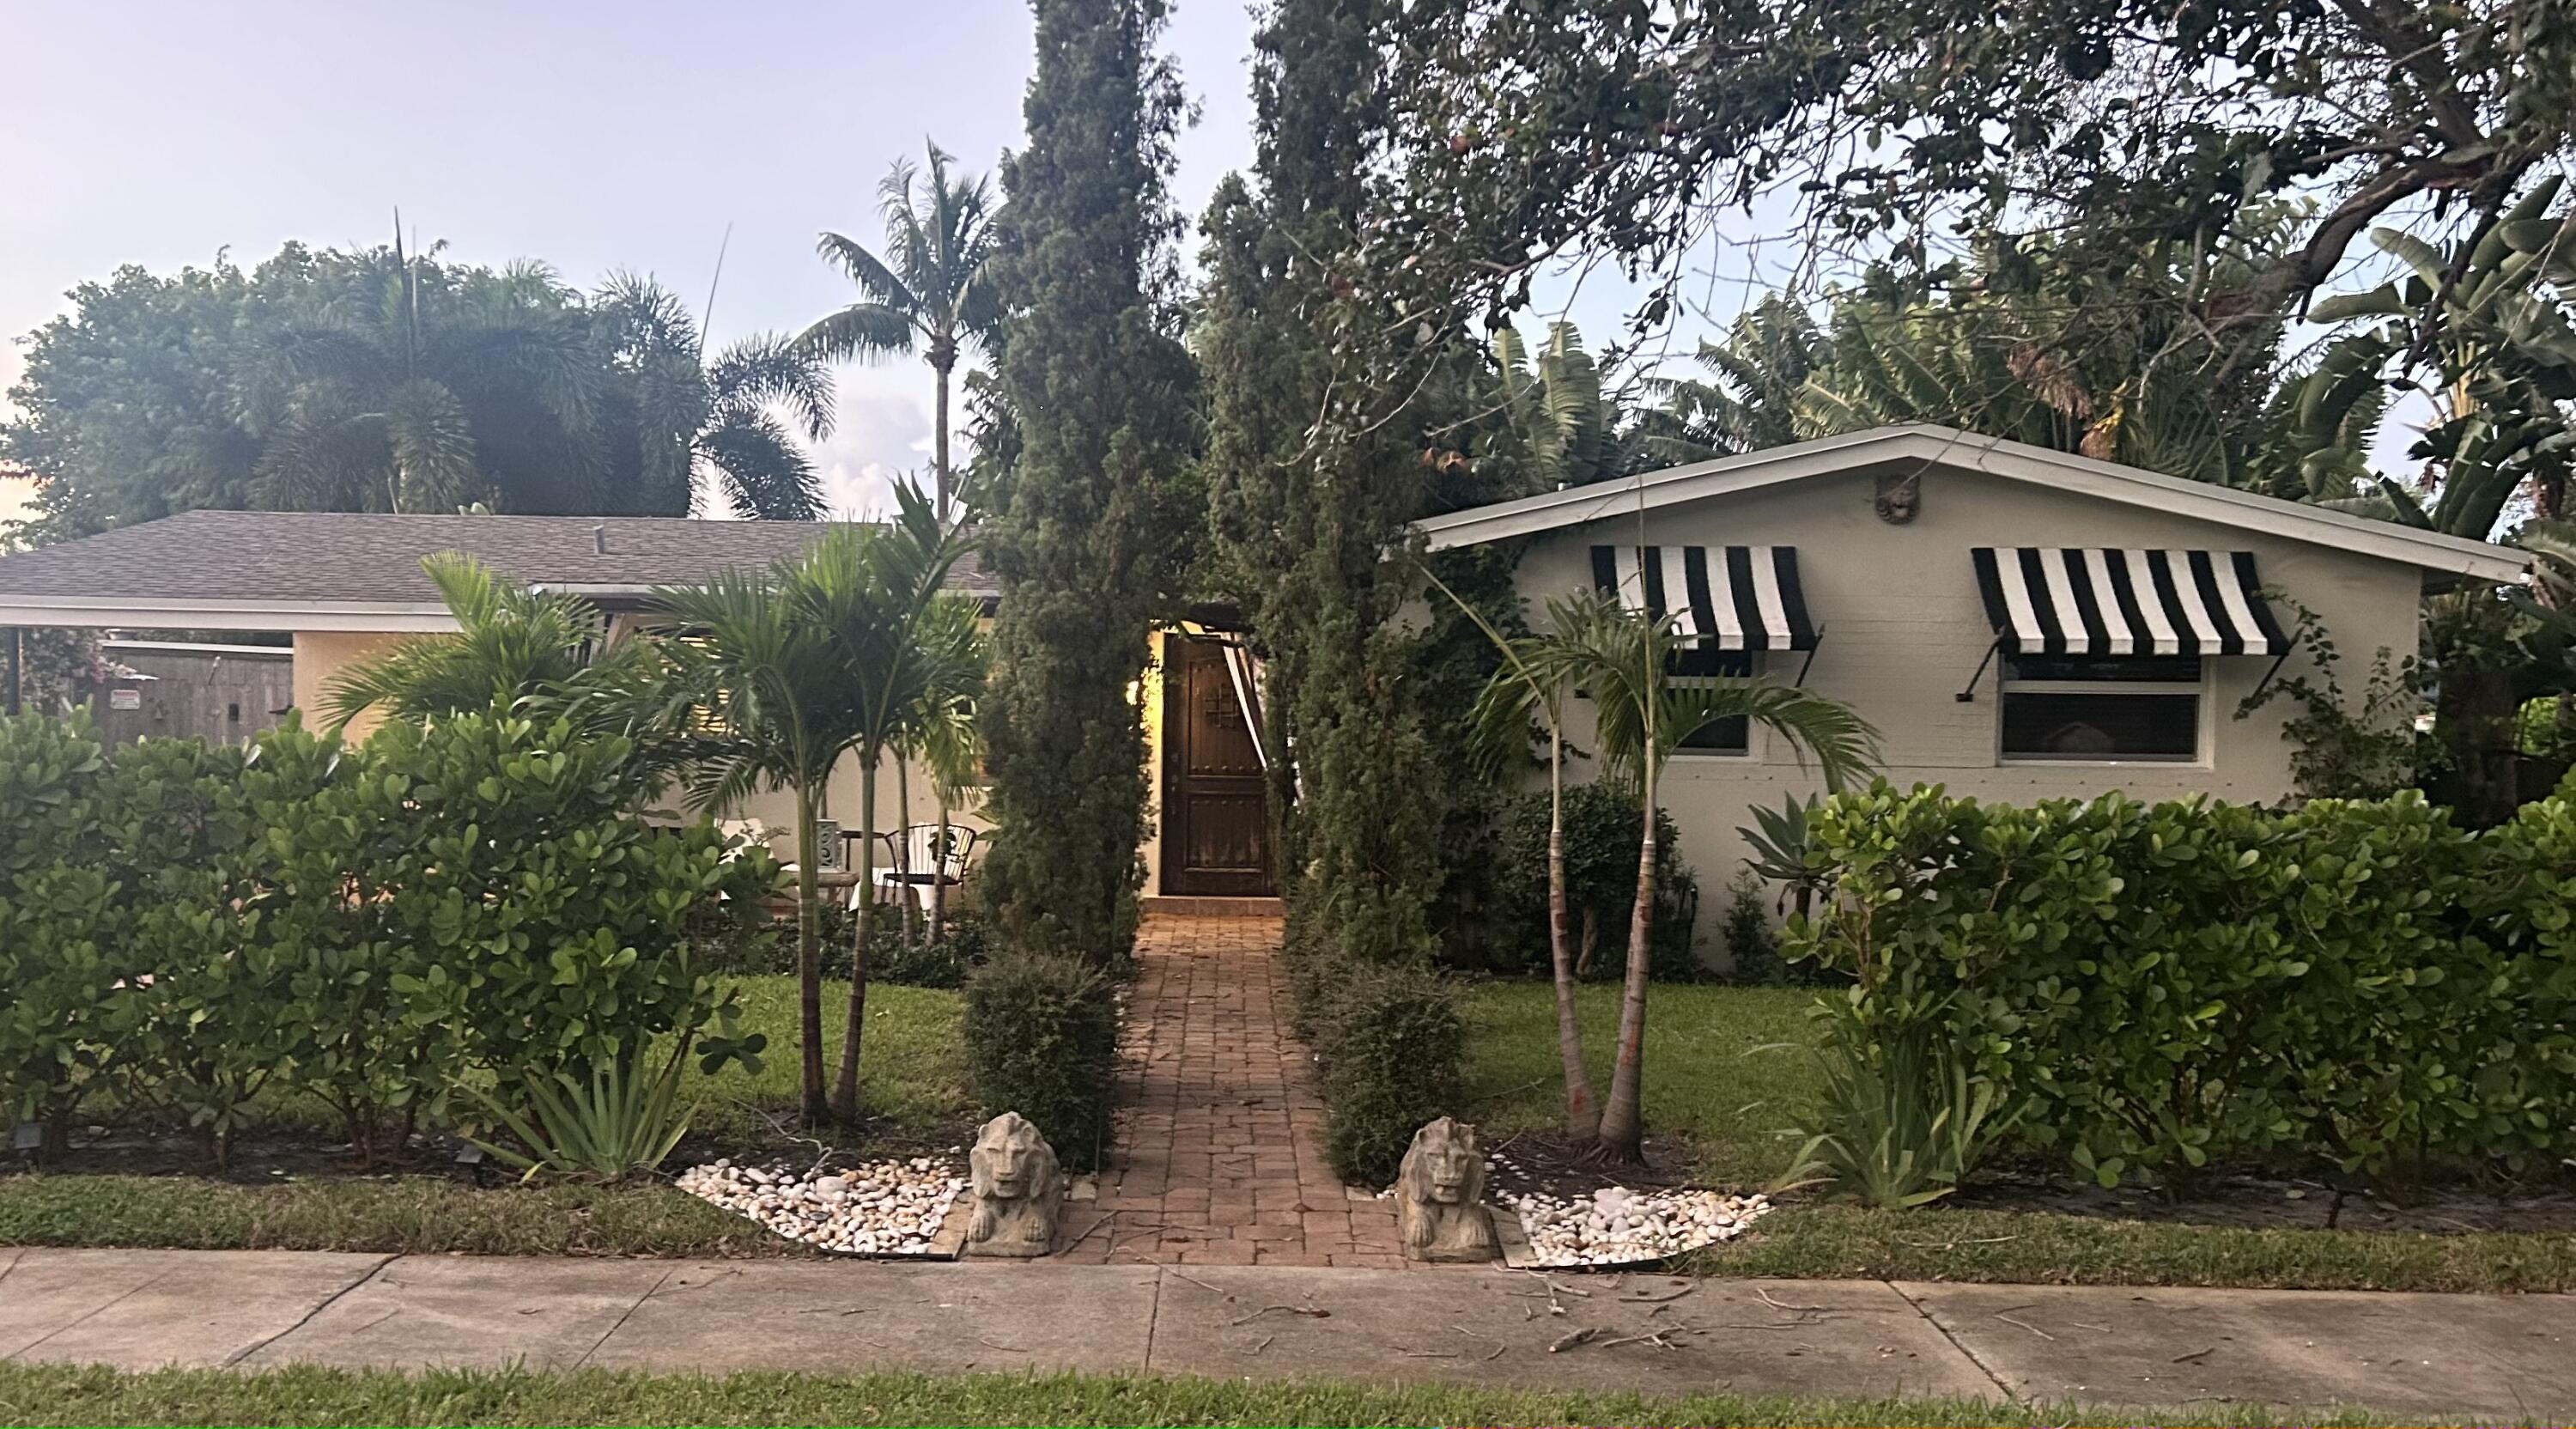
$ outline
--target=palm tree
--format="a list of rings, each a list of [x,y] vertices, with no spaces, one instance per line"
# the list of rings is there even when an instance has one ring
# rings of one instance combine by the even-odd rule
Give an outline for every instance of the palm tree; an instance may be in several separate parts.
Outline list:
[[[1827,351],[1827,342],[1803,304],[1774,292],[1735,318],[1723,343],[1702,341],[1694,359],[1717,380],[1653,375],[1643,380],[1645,392],[1662,400],[1639,411],[1636,440],[1644,459],[1655,465],[1677,465],[1794,443],[1801,437],[1794,416],[1797,395]]]
[[[981,782],[984,753],[979,705],[990,662],[989,639],[983,629],[980,609],[966,600],[942,602],[926,641],[943,652],[940,661],[943,677],[936,687],[928,691],[918,712],[912,744],[929,776],[938,812],[935,875],[944,864],[955,839],[952,816],[959,804],[975,796]],[[946,928],[946,883],[933,876],[927,936],[934,945],[944,937]]]
[[[729,806],[761,788],[787,788],[795,797],[802,1116],[810,1127],[830,1117],[823,1058],[817,821],[818,802],[832,771],[857,737],[842,682],[842,660],[824,624],[811,618],[822,568],[855,565],[854,534],[836,530],[803,556],[781,559],[765,572],[726,571],[701,586],[656,590],[655,600],[677,628],[666,645],[681,677],[680,687],[719,746],[716,753],[692,771],[691,802],[703,811]]]
[[[950,381],[965,345],[982,343],[999,323],[1000,307],[986,266],[995,249],[988,181],[948,176],[950,156],[930,144],[927,181],[908,159],[897,161],[879,187],[888,254],[883,260],[855,241],[834,231],[821,234],[817,250],[844,270],[863,297],[811,325],[796,341],[802,349],[828,359],[878,359],[920,348],[935,373],[934,456],[934,511],[943,525],[952,524],[957,493],[950,457]]]
[[[598,609],[580,595],[532,590],[509,581],[462,553],[444,552],[421,561],[458,626],[456,632],[415,636],[339,675],[325,693],[325,714],[336,731],[370,707],[411,722],[498,706],[565,721],[584,734],[630,738],[634,746],[627,768],[648,789],[702,753],[701,741],[668,699],[668,667],[658,645],[639,639],[611,640]]]
[[[1632,467],[1620,395],[1603,391],[1601,371],[1571,322],[1550,322],[1544,344],[1533,357],[1514,328],[1504,327],[1494,337],[1504,416],[1527,452],[1543,489],[1584,485],[1625,475]]]
[[[714,731],[715,747],[693,773],[692,802],[707,809],[733,804],[758,789],[786,787],[795,795],[799,876],[799,957],[804,1114],[809,1122],[857,1115],[857,1076],[864,1026],[869,944],[874,930],[874,847],[877,774],[885,756],[903,745],[932,693],[962,682],[955,626],[975,614],[971,599],[941,592],[960,548],[916,487],[897,485],[898,515],[889,525],[834,527],[805,552],[758,574],[727,573],[703,587],[658,590],[655,597],[676,628],[669,646],[688,690]],[[848,1021],[841,1065],[827,1092],[824,1072],[816,824],[820,794],[838,762],[853,754],[861,769],[858,894]]]
[[[1582,1043],[1575,993],[1577,981],[1571,942],[1564,844],[1564,764],[1566,753],[1564,718],[1571,687],[1558,678],[1540,673],[1544,654],[1537,637],[1506,638],[1481,614],[1433,576],[1433,582],[1482,628],[1503,656],[1503,662],[1480,695],[1471,715],[1477,745],[1494,764],[1525,753],[1530,722],[1535,718],[1547,728],[1550,807],[1547,860],[1550,951],[1564,1091],[1564,1129],[1571,1142],[1584,1143],[1596,1139],[1601,1121]],[[1551,604],[1551,619],[1562,625],[1564,616]]]
[[[254,348],[234,379],[244,424],[264,445],[249,493],[256,506],[299,510],[446,511],[477,500],[529,511],[596,510],[600,485],[595,418],[600,374],[580,296],[540,264],[515,264],[501,273],[448,267],[409,251],[398,235],[392,248],[312,258],[321,293]]]
[[[1519,654],[1526,680],[1536,688],[1582,690],[1594,703],[1596,741],[1611,772],[1637,781],[1643,820],[1636,898],[1632,910],[1621,1018],[1611,1086],[1588,1160],[1629,1164],[1642,1160],[1641,1067],[1657,861],[1658,776],[1672,749],[1693,733],[1718,721],[1742,717],[1777,732],[1803,757],[1813,755],[1829,788],[1837,788],[1875,759],[1876,731],[1839,702],[1759,676],[1721,676],[1676,680],[1667,673],[1684,644],[1671,617],[1660,621],[1627,609],[1605,594],[1550,602],[1551,628],[1528,642]]]
[[[841,1063],[833,1092],[833,1110],[846,1121],[857,1116],[857,1077],[864,1030],[867,964],[874,927],[877,773],[885,757],[910,746],[925,714],[947,693],[977,678],[967,662],[975,644],[959,638],[960,629],[971,632],[980,611],[972,598],[942,592],[946,577],[962,550],[927,498],[908,482],[896,484],[897,516],[887,525],[862,528],[828,560],[817,562],[799,614],[825,633],[842,675],[838,693],[860,770],[859,902],[854,932],[853,978]]]
[[[468,555],[451,552],[430,555],[420,563],[459,625],[458,632],[414,637],[336,677],[326,693],[325,706],[332,728],[340,728],[369,707],[381,706],[395,718],[415,719],[509,704],[534,692],[563,689],[581,678],[604,643],[605,629],[596,607],[580,596],[559,592],[532,592],[499,576]]]
[[[733,515],[750,519],[815,520],[825,511],[821,480],[797,435],[816,442],[829,436],[834,424],[834,391],[822,357],[789,338],[761,333],[736,341],[705,361],[703,332],[676,295],[649,279],[621,274],[612,276],[590,300],[595,329],[617,381],[603,398],[604,424],[612,453],[612,490],[639,492],[636,514],[689,511],[699,491],[710,489]]]

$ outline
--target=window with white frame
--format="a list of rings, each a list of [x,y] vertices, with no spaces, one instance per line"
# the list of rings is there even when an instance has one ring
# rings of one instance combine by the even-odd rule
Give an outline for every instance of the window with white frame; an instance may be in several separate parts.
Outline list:
[[[1748,719],[1740,716],[1713,722],[1681,738],[1673,746],[1676,755],[1698,755],[1743,756],[1749,754],[1750,727]],[[1699,659],[1714,668],[1714,676],[1740,678],[1753,674],[1753,655],[1743,651],[1699,652]],[[1682,687],[1713,682],[1711,675],[1675,675],[1668,677],[1673,686]]]
[[[2001,700],[2001,757],[2010,761],[2195,761],[2201,758],[2206,690],[2205,661],[2198,655],[2032,655],[2009,655],[2004,663]]]

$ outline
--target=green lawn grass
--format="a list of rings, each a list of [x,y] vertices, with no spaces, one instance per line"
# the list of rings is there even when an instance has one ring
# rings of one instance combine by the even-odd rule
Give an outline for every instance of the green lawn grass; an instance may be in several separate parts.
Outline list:
[[[818,1254],[661,1182],[602,1187],[569,1185],[477,1187],[437,1175],[299,1179],[272,1185],[239,1185],[195,1177],[85,1174],[0,1175],[0,1246],[330,1250],[355,1252],[661,1256],[703,1258]]]
[[[871,984],[861,1059],[861,1099],[866,1112],[908,1132],[923,1132],[963,1120],[971,1110],[960,1038],[962,994],[954,991]],[[758,975],[739,978],[746,1029],[766,1033],[769,1043],[757,1075],[731,1066],[709,1077],[690,1068],[686,1090],[703,1099],[700,1128],[724,1141],[751,1144],[775,1138],[773,1122],[790,1122],[797,1108],[799,1074],[797,981],[793,976]],[[823,996],[827,1074],[838,1067],[850,985],[844,980],[824,983]]]
[[[1708,1275],[2010,1283],[2052,1283],[2452,1292],[2563,1292],[2576,1290],[2576,1234],[2503,1232],[2426,1233],[2135,1221],[2035,1211],[1933,1207],[1883,1212],[1847,1203],[1800,1200],[1772,1210],[1742,1240],[1689,1255],[1685,1269]]]
[[[822,1425],[865,1424],[1178,1426],[1519,1424],[1736,1425],[2046,1425],[2134,1423],[2138,1417],[2061,1405],[2025,1407],[1977,1399],[1845,1399],[1707,1394],[1688,1397],[1126,1375],[937,1375],[891,1372],[846,1376],[752,1373],[725,1376],[447,1371],[413,1374],[299,1368],[261,1373],[181,1369],[129,1375],[103,1368],[0,1364],[0,1422],[35,1425],[136,1424],[197,1425]],[[2195,1426],[2281,1423],[2259,1408],[2219,1405],[2157,1415],[2157,1423]],[[2364,1424],[2384,1421],[2309,1413],[2300,1424]]]
[[[1804,989],[1658,983],[1649,993],[1644,1052],[1644,1114],[1651,1133],[1683,1135],[1696,1153],[1695,1175],[1713,1184],[1747,1190],[1767,1185],[1786,1167],[1797,1143],[1779,1138],[1818,1081],[1806,1009],[1815,995]],[[1470,993],[1467,1079],[1471,1113],[1492,1140],[1519,1130],[1555,1126],[1561,1114],[1562,1090],[1552,987],[1540,982],[1510,981],[1480,984]],[[1612,985],[1586,985],[1578,991],[1585,1046],[1597,1094],[1607,1095],[1621,989]]]

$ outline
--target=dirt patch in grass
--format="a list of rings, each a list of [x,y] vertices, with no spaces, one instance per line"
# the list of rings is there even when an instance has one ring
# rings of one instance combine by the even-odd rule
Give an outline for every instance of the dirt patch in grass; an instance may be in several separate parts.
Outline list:
[[[2451,1235],[2487,1232],[2576,1233],[2576,1195],[2556,1187],[2494,1188],[2428,1187],[2402,1194],[2364,1185],[2356,1180],[2239,1175],[2213,1176],[2186,1198],[2169,1198],[2135,1188],[2107,1190],[2063,1177],[2010,1171],[1983,1177],[1953,1198],[1958,1207],[2008,1211],[2039,1211],[2068,1216],[2186,1225]]]
[[[1558,1131],[1533,1129],[1508,1134],[1488,1146],[1487,1196],[1496,1200],[1533,1194],[1564,1198],[1588,1197],[1601,1188],[1613,1185],[1639,1189],[1695,1185],[1696,1151],[1685,1139],[1671,1136],[1650,1136],[1645,1143],[1646,1162],[1638,1166],[1605,1166],[1586,1164],[1581,1159],[1586,1143],[1574,1142]]]

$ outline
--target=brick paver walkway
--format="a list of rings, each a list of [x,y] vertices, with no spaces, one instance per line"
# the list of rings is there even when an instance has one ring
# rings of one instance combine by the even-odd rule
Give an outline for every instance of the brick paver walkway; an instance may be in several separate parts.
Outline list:
[[[1094,1202],[1067,1206],[1068,1234],[1080,1238],[1061,1258],[1089,1262],[1400,1267],[1391,1203],[1350,1199],[1322,1155],[1323,1108],[1312,1083],[1308,1050],[1285,1026],[1289,996],[1276,917],[1208,917],[1149,912],[1137,942],[1140,973],[1127,1014],[1116,1138]]]

